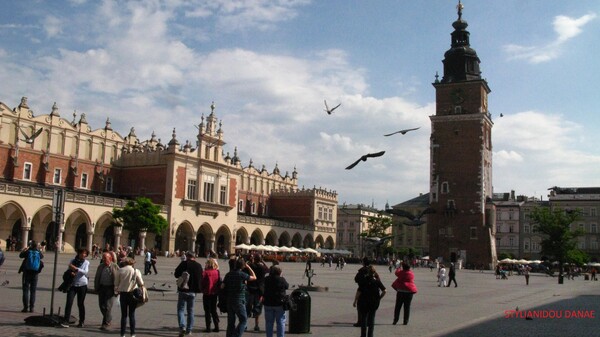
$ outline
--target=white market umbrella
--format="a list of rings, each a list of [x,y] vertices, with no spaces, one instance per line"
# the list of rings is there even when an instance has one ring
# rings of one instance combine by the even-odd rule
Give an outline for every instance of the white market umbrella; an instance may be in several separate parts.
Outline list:
[[[246,250],[250,249],[250,246],[247,245],[242,243],[243,244],[240,244],[233,247],[236,249],[241,249]]]
[[[292,252],[294,251],[290,249],[292,248],[285,246],[281,246],[283,247],[278,247],[279,250],[277,251],[282,252]]]
[[[302,252],[315,254],[320,253],[316,250],[311,248],[305,248],[301,250],[303,251]]]

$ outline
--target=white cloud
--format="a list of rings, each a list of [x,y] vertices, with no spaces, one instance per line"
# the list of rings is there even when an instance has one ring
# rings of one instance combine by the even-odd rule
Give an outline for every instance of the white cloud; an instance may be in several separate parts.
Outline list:
[[[556,39],[548,44],[535,46],[525,46],[513,44],[504,45],[504,50],[508,55],[509,59],[523,59],[534,64],[545,62],[555,59],[561,55],[563,44],[580,34],[584,25],[596,18],[596,14],[592,13],[576,18],[572,18],[565,16],[556,16],[553,23],[554,30],[557,35]]]
[[[58,18],[54,16],[47,16],[44,21],[43,23],[43,27],[48,37],[54,37],[62,33],[62,21]]]
[[[557,43],[561,43],[566,41],[580,34],[582,31],[581,27],[597,17],[595,13],[591,13],[576,19],[561,15],[556,17],[553,23],[555,32],[558,34]]]

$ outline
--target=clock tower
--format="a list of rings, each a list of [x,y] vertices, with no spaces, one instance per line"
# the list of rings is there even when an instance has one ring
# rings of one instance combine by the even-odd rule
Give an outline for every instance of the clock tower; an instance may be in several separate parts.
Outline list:
[[[475,50],[471,48],[469,41],[469,33],[466,29],[468,25],[462,18],[463,5],[459,0],[458,9],[458,18],[452,25],[454,30],[451,34],[451,48],[445,53],[443,62],[444,70],[442,80],[437,75],[433,85],[436,91],[436,115],[430,116],[431,124],[430,151],[430,206],[435,212],[428,215],[428,230],[431,259],[440,257],[445,261],[455,262],[462,260],[464,266],[484,266],[488,268],[496,262],[494,208],[490,201],[492,196],[492,139],[491,135],[493,124],[488,108],[488,95],[491,91],[485,79],[481,79],[480,62]]]

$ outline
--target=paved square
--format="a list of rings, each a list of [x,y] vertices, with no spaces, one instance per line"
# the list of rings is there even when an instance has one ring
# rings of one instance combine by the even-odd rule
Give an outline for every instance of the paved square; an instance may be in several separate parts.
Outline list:
[[[586,281],[581,277],[565,281],[563,285],[557,285],[557,279],[539,274],[532,274],[529,287],[525,285],[524,277],[515,275],[506,280],[497,280],[491,271],[483,272],[464,270],[457,271],[458,288],[441,288],[437,286],[435,273],[423,268],[415,269],[415,281],[419,289],[412,302],[410,322],[407,326],[392,324],[395,294],[390,285],[395,278],[384,265],[376,267],[388,291],[376,315],[375,336],[529,336],[534,335],[553,336],[600,336],[600,282]],[[8,285],[0,286],[0,321],[2,336],[95,336],[118,335],[120,313],[118,308],[113,308],[113,325],[108,333],[99,330],[101,318],[96,295],[90,294],[86,297],[86,327],[82,329],[74,328],[55,328],[26,326],[23,320],[31,314],[21,313],[21,275],[16,272],[21,261],[16,253],[6,252],[7,260],[0,270],[0,282],[10,281]],[[316,336],[359,336],[359,329],[352,326],[356,319],[356,310],[351,306],[356,288],[352,278],[360,266],[348,264],[342,271],[322,266],[318,263],[313,263],[316,275],[312,280],[316,285],[328,287],[328,292],[311,292],[311,335]],[[136,311],[137,336],[177,336],[175,280],[172,273],[180,259],[160,257],[158,264],[158,274],[144,277],[147,286],[167,284],[164,296],[159,292],[150,292],[150,302]],[[54,253],[47,253],[44,260],[46,266],[40,276],[36,304],[36,314],[40,315],[44,307],[49,311]],[[304,268],[303,263],[281,263],[283,275],[291,285],[306,284],[306,279],[302,277]],[[200,297],[196,302],[196,315],[194,335],[212,337],[225,336],[226,317],[222,314],[221,333],[201,333],[204,328],[204,314]],[[531,320],[520,318],[505,318],[506,311],[518,308],[522,312],[563,314],[561,318],[538,318]],[[70,259],[72,255],[60,254],[57,272],[57,284]],[[60,307],[64,311],[65,293],[55,292],[55,311]],[[90,279],[92,279],[100,260],[91,260]],[[593,313],[594,318],[573,318],[573,313]],[[264,317],[260,318],[261,333],[247,332],[248,336],[264,335]],[[225,261],[220,260],[222,272],[229,271]],[[73,315],[77,317],[77,310],[74,306]],[[139,261],[137,267],[144,267]],[[249,328],[254,324],[250,319]]]

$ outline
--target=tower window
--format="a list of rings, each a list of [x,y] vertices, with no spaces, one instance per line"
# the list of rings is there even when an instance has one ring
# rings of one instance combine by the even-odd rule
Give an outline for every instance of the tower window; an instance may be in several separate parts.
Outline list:
[[[462,112],[462,107],[460,106],[455,106],[454,109],[454,114],[461,114]]]
[[[238,212],[244,212],[244,202],[243,200],[239,200],[238,203]]]
[[[444,194],[445,194],[449,193],[449,186],[448,182],[443,182],[441,186],[441,193]]]

